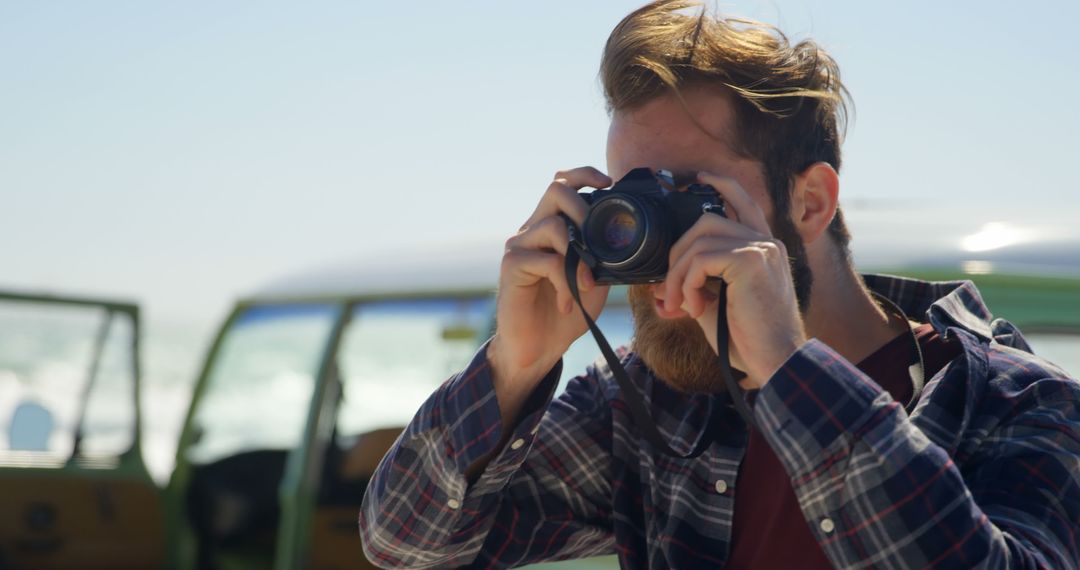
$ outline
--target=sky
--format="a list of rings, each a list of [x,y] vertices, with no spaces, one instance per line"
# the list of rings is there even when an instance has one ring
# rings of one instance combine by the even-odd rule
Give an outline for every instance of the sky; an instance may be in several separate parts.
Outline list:
[[[0,287],[135,298],[154,319],[217,319],[234,300],[284,275],[355,261],[375,253],[490,239],[495,248],[526,219],[556,170],[589,164],[603,168],[607,118],[596,73],[602,46],[611,28],[641,1],[311,2],[45,2],[0,0]],[[962,223],[1009,221],[1033,226],[1069,226],[1080,211],[1076,164],[1080,155],[1080,75],[1077,2],[765,2],[748,0],[716,4],[721,11],[776,24],[794,39],[813,37],[835,56],[857,107],[845,144],[840,197],[855,228],[885,217],[900,227],[934,214]],[[902,234],[877,238],[902,242]]]

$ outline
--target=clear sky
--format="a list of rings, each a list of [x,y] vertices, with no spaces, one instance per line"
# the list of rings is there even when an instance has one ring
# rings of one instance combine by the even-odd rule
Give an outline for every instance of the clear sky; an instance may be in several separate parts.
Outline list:
[[[605,114],[595,70],[609,29],[641,1],[311,2],[42,2],[0,1],[0,286],[134,297],[157,317],[216,318],[233,299],[282,274],[358,258],[378,249],[509,235],[522,223],[556,170],[586,164],[604,167]],[[1079,217],[1080,55],[1080,2],[745,2],[719,3],[720,10],[777,24],[793,38],[814,37],[835,55],[858,109],[846,144],[841,199],[858,225],[859,212],[914,220],[930,209],[969,218],[965,204],[1036,224],[1045,217],[1066,224]]]

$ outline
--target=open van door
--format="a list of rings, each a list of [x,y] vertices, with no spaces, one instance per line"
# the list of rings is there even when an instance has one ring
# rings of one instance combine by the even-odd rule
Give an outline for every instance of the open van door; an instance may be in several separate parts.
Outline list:
[[[494,302],[488,290],[396,295],[329,296],[324,298],[258,298],[240,302],[222,328],[199,378],[178,447],[176,467],[169,486],[170,559],[180,569],[312,568],[322,570],[371,567],[362,554],[357,518],[363,494],[378,462],[419,405],[444,377],[464,365],[490,329]]]
[[[168,560],[178,569],[293,569],[331,570],[374,567],[363,556],[358,526],[361,501],[377,465],[419,407],[445,378],[464,367],[493,328],[494,298],[490,287],[401,287],[321,295],[264,295],[239,302],[221,329],[198,380],[177,451],[176,465],[168,492],[171,548]],[[615,300],[600,322],[618,343],[629,339],[629,307]],[[584,344],[567,354],[577,370],[592,360],[594,351]],[[613,559],[599,561],[573,561],[552,568],[614,568]]]
[[[68,569],[161,568],[164,564],[164,532],[162,499],[142,460],[140,432],[139,310],[133,303],[0,292],[0,527],[0,568],[64,570]]]

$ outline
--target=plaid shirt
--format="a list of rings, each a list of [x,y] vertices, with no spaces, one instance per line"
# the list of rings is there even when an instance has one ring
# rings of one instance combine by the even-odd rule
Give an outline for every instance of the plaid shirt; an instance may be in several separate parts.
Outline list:
[[[1080,385],[1060,369],[1032,355],[1016,328],[991,316],[971,282],[933,283],[870,275],[868,285],[893,300],[909,315],[922,315],[944,338],[961,343],[962,354],[928,381],[911,413],[821,341],[811,340],[793,354],[754,399],[754,416],[787,471],[807,523],[829,560],[838,568],[1080,568]],[[365,497],[359,525],[368,557],[383,567],[508,567],[534,562],[616,553],[625,568],[684,568],[723,567],[730,551],[736,477],[747,439],[746,426],[722,397],[680,394],[655,379],[631,352],[622,361],[651,410],[662,434],[684,453],[693,447],[711,413],[727,428],[703,455],[693,460],[674,459],[653,450],[636,429],[606,365],[599,363],[571,382],[559,398],[551,401],[560,371],[557,365],[534,395],[504,449],[496,449],[504,434],[483,348],[468,367],[435,391],[384,459]],[[464,475],[467,467],[488,454],[496,454],[478,480],[469,486]]]

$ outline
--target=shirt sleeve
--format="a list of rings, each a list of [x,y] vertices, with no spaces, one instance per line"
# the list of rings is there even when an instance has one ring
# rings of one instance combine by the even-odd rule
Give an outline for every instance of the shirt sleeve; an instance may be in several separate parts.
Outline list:
[[[1080,517],[1080,422],[1077,382],[1064,377],[1045,377],[1046,369],[1014,363],[999,378],[997,392],[927,385],[927,390],[945,390],[936,404],[977,411],[960,414],[968,425],[947,425],[952,437],[968,441],[962,449],[953,450],[961,466],[919,428],[944,432],[944,422],[935,421],[933,412],[920,404],[914,420],[883,390],[823,343],[812,340],[796,351],[758,394],[753,411],[765,436],[787,470],[807,523],[832,564],[838,568],[1078,568]],[[984,370],[949,371],[944,381],[967,382],[969,378],[990,375],[986,359],[966,366],[984,366]]]
[[[486,356],[486,343],[464,370],[444,383],[425,403],[380,464],[367,491],[360,515],[360,530],[367,558],[381,567],[433,568],[458,567],[509,567],[539,561],[592,556],[612,552],[614,545],[610,527],[610,408],[605,402],[594,370],[571,381],[562,397],[551,402],[561,373],[561,363],[551,370],[524,406],[519,422],[501,450],[497,446],[503,439],[501,417]],[[477,480],[469,486],[465,470],[480,458],[495,455]]]

